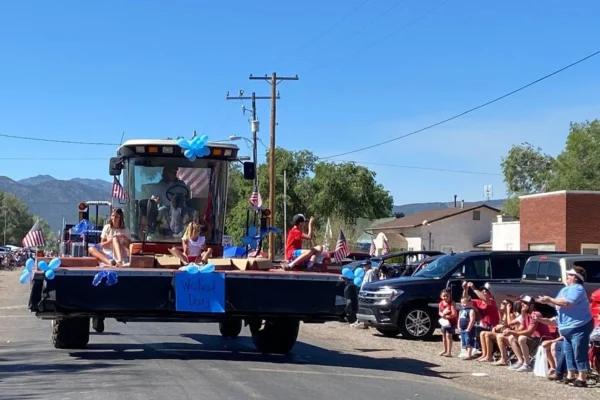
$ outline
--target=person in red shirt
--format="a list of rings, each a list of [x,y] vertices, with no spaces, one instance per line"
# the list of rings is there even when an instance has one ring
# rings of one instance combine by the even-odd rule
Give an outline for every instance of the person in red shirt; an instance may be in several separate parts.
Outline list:
[[[486,354],[487,348],[482,348],[488,344],[484,337],[483,332],[490,332],[500,321],[500,314],[495,299],[490,291],[489,287],[483,286],[479,290],[475,288],[472,282],[467,283],[463,283],[463,296],[468,295],[469,289],[473,290],[477,298],[472,301],[474,306],[477,310],[480,318],[475,330],[476,330],[476,339],[475,348],[477,351],[481,351],[482,355]]]
[[[444,324],[441,327],[443,338],[444,351],[440,353],[440,356],[452,357],[453,334],[454,335],[458,320],[458,314],[456,304],[452,299],[450,290],[445,289],[441,291],[440,296],[441,300],[438,307],[438,314],[440,317],[440,324]]]
[[[303,240],[311,240],[313,235],[314,217],[311,217],[308,223],[308,233],[303,233],[303,229],[307,219],[301,214],[293,216],[292,223],[293,226],[288,233],[286,242],[285,255],[285,261],[281,262],[284,269],[292,269],[297,265],[301,265],[306,262],[308,268],[311,268],[319,255],[321,254],[323,250],[322,246],[317,245],[309,249],[303,249],[302,244]]]

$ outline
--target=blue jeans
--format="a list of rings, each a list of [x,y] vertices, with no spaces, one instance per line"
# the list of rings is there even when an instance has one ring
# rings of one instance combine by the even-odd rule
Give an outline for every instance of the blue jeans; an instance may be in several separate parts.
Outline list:
[[[475,337],[474,329],[470,331],[461,331],[460,334],[461,340],[461,344],[463,348],[473,347],[475,343]]]
[[[556,373],[559,377],[560,376],[566,375],[567,371],[566,360],[564,349],[564,345],[565,341],[564,339],[562,340],[556,344],[555,350],[556,354]]]
[[[565,338],[563,348],[565,355],[568,372],[569,371],[588,372],[589,368],[589,361],[588,357],[590,336],[594,326],[594,321],[593,319],[584,325],[576,328],[564,329],[560,331],[561,335]]]

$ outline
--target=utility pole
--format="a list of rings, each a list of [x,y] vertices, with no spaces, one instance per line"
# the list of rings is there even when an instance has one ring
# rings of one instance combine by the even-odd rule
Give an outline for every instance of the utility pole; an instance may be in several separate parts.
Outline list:
[[[271,213],[271,224],[275,224],[275,150],[276,113],[276,101],[279,97],[276,87],[280,82],[284,81],[299,80],[298,75],[291,77],[278,77],[274,71],[271,76],[266,75],[263,77],[256,77],[251,74],[249,78],[251,80],[263,80],[269,82],[271,85],[271,125],[270,136],[269,159],[269,206]],[[274,260],[275,250],[274,235],[271,231],[269,234],[269,239],[268,256],[270,260]]]

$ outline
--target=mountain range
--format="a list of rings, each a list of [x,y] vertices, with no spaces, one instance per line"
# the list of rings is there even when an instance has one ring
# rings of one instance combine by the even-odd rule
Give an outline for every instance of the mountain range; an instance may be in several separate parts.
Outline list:
[[[113,183],[99,179],[74,178],[69,180],[60,180],[48,175],[39,175],[17,181],[5,176],[0,176],[0,191],[11,193],[22,200],[29,206],[30,212],[41,217],[50,224],[51,229],[55,231],[61,229],[64,217],[68,223],[76,222],[78,214],[78,204],[83,201],[98,200],[109,200]],[[409,215],[428,210],[454,207],[454,202],[431,202],[429,203],[414,203],[394,206],[393,213],[402,213]],[[496,208],[501,208],[505,200],[492,200],[476,202],[465,202],[465,207],[482,204],[486,204]]]

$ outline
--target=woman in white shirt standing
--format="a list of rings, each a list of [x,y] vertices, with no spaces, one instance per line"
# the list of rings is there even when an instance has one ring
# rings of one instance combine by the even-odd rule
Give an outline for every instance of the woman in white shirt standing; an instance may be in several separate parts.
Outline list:
[[[113,208],[110,220],[104,227],[101,234],[101,241],[88,249],[90,255],[107,265],[118,266],[122,266],[128,255],[128,251],[131,241],[131,237],[130,233],[124,224],[124,218],[122,209],[118,208]]]

